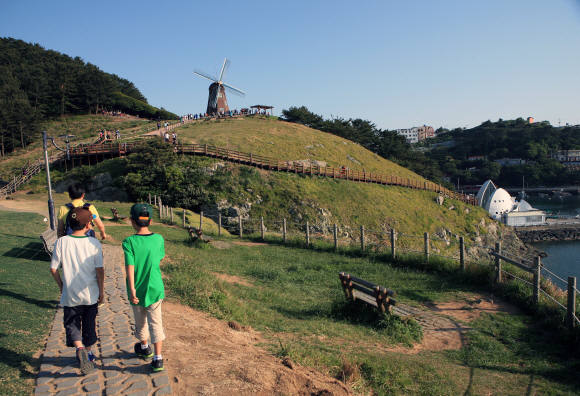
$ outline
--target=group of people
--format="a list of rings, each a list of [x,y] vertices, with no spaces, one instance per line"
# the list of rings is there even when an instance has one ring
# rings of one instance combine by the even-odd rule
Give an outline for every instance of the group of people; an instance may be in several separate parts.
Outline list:
[[[99,132],[99,142],[105,140],[111,140],[111,137],[113,133],[113,135],[115,140],[117,140],[121,139],[121,135],[119,130],[113,131],[108,131],[104,129],[100,131]]]
[[[76,355],[81,374],[86,375],[94,371],[94,363],[97,358],[92,348],[98,340],[96,332],[96,318],[99,309],[105,302],[104,282],[105,272],[102,247],[95,234],[94,227],[98,227],[102,240],[106,240],[105,227],[94,205],[84,202],[85,191],[81,183],[73,183],[68,189],[71,202],[61,207],[58,214],[57,240],[54,246],[50,269],[53,276],[61,291],[60,303],[63,307],[63,318],[67,346],[76,348]],[[136,233],[124,240],[122,246],[124,253],[126,277],[127,297],[132,307],[135,321],[135,336],[137,341],[134,347],[135,354],[141,358],[153,358],[150,365],[153,372],[163,371],[162,342],[165,338],[162,321],[161,304],[165,296],[159,263],[165,256],[163,237],[150,231],[149,227],[152,221],[153,209],[147,203],[138,203],[132,206],[130,213],[131,224]]]
[[[114,111],[107,111],[103,110],[102,113],[102,115],[108,116],[119,117],[123,118],[124,117],[129,117],[128,115],[123,113],[120,111],[112,110]]]
[[[174,131],[171,136],[173,145],[177,145],[178,143],[178,141],[176,132]],[[166,143],[169,143],[170,141],[170,136],[167,131],[166,131],[163,136]]]

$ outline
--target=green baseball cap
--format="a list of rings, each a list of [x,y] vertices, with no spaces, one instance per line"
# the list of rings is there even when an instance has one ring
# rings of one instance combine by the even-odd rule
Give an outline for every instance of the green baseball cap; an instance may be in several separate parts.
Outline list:
[[[137,203],[132,206],[130,211],[130,215],[131,219],[138,220],[150,220],[152,219],[153,211],[150,205],[149,205],[145,203]]]

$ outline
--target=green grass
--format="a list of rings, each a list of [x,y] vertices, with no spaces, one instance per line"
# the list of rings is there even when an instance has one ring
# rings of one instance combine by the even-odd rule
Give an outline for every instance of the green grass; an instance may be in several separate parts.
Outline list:
[[[0,211],[1,236],[0,253],[0,321],[0,394],[11,395],[28,395],[32,393],[35,376],[39,366],[38,352],[43,349],[45,340],[53,320],[60,293],[56,284],[50,274],[48,256],[44,251],[39,235],[46,227],[42,216],[35,214]]]
[[[340,137],[309,128],[302,125],[280,121],[273,117],[246,117],[248,118],[230,119],[217,123],[213,121],[190,123],[176,129],[180,142],[187,143],[208,144],[248,153],[258,154],[281,160],[315,160],[327,162],[329,167],[340,167],[344,165],[354,170],[363,170],[418,180],[425,180],[409,170],[380,157],[359,145]],[[352,162],[348,156],[353,158],[360,163]]]
[[[477,330],[469,335],[469,346],[461,351],[424,352],[416,356],[385,351],[383,347],[395,344],[409,345],[421,339],[421,332],[412,321],[407,324],[388,317],[380,317],[369,308],[356,309],[345,301],[338,279],[338,272],[342,270],[396,290],[402,303],[418,306],[426,302],[461,301],[481,289],[463,276],[450,271],[450,266],[443,263],[426,268],[420,260],[409,258],[391,262],[381,255],[357,257],[354,253],[343,255],[324,251],[323,247],[311,250],[275,245],[250,247],[236,246],[226,250],[218,250],[205,246],[199,249],[169,243],[166,249],[172,260],[163,267],[169,277],[167,284],[174,298],[226,320],[234,320],[257,329],[269,340],[265,346],[278,356],[289,356],[294,360],[337,376],[344,365],[345,354],[349,356],[350,365],[358,367],[360,377],[352,386],[362,391],[372,390],[378,394],[477,395],[492,391],[496,394],[521,394],[522,389],[529,388],[533,394],[576,394],[580,387],[573,374],[579,364],[569,349],[570,336],[550,324],[526,315],[486,315],[469,325]],[[217,272],[238,277],[244,284],[222,282],[217,278]],[[487,279],[489,274],[482,274],[479,279]]]

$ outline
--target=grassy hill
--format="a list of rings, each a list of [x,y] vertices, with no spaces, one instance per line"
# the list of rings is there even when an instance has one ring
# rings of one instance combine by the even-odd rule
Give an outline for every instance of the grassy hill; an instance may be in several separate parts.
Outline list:
[[[210,144],[244,152],[263,155],[284,160],[313,160],[327,162],[328,166],[337,167],[346,166],[350,169],[392,175],[419,180],[426,180],[407,169],[382,158],[357,144],[340,137],[298,124],[280,121],[275,117],[250,117],[220,121],[211,121],[191,123],[177,129],[178,136],[181,142],[187,143]]]

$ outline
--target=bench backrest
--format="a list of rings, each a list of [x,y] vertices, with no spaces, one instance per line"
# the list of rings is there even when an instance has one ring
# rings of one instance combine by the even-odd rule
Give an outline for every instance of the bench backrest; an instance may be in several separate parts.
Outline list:
[[[358,296],[360,300],[377,307],[381,312],[390,311],[393,306],[397,306],[398,302],[394,299],[397,295],[396,292],[372,283],[344,272],[340,272],[339,277],[347,299],[356,301]],[[357,296],[356,290],[364,294]]]

